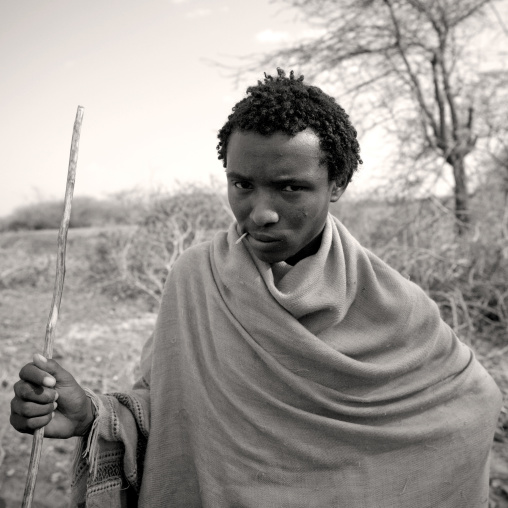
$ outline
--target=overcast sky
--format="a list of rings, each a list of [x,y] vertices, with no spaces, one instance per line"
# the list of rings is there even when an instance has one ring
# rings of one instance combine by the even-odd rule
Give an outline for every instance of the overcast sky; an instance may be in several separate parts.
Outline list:
[[[296,37],[305,29],[305,25],[293,23],[294,15],[265,0],[117,0],[86,0],[0,0],[0,216],[9,213],[14,207],[40,199],[63,198],[73,124],[78,104],[85,107],[80,146],[75,195],[102,195],[132,188],[170,187],[175,180],[195,180],[208,183],[211,175],[222,181],[223,169],[215,154],[216,132],[227,118],[232,105],[243,96],[246,83],[236,90],[233,80],[205,60],[210,59],[232,64],[238,61],[233,57],[262,52],[291,37]]]
[[[249,81],[236,88],[233,80],[206,60],[237,64],[236,57],[263,52],[301,37],[309,27],[295,21],[295,14],[268,0],[88,0],[0,0],[0,215],[8,214],[15,207],[42,199],[63,199],[73,124],[78,104],[85,108],[81,137],[75,194],[101,196],[130,189],[171,188],[176,180],[208,183],[212,177],[220,181],[224,180],[222,164],[216,158],[216,133],[226,119],[233,104],[242,97]],[[368,154],[364,151],[362,172],[370,171]]]

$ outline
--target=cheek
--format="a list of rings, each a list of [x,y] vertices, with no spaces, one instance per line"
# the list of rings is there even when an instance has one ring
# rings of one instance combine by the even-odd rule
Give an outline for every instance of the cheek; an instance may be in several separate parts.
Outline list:
[[[323,220],[327,216],[327,211],[326,207],[316,206],[313,204],[306,204],[305,206],[301,206],[296,209],[291,218],[292,226],[307,234],[309,231],[313,231],[317,228],[321,228]]]
[[[234,215],[237,220],[243,219],[248,214],[247,207],[247,201],[240,199],[236,196],[235,196],[233,192],[228,192],[228,199],[230,207]]]
[[[308,207],[300,207],[291,211],[290,219],[294,227],[298,227],[300,228],[306,224],[310,215]]]
[[[285,211],[285,218],[290,224],[293,229],[301,230],[306,227],[307,223],[311,220],[312,216],[312,211],[306,206],[300,206],[298,207],[292,207]]]
[[[321,211],[320,207],[314,206],[314,204],[308,204],[301,206],[297,209],[298,219],[304,222],[311,221],[319,217]]]

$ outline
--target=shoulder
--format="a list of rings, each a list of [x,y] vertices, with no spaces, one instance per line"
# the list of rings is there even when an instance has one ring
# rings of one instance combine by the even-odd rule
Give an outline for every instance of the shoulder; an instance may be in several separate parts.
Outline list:
[[[197,267],[202,267],[204,263],[206,263],[209,256],[211,241],[207,241],[192,246],[185,250],[178,258],[170,269],[170,274],[176,275],[180,273],[184,273],[190,271],[195,272]]]
[[[227,234],[224,232],[216,234],[213,239],[193,245],[184,251],[177,259],[169,270],[167,278],[165,282],[162,300],[164,301],[167,294],[173,296],[178,293],[186,292],[190,288],[202,288],[203,284],[212,277],[211,258],[211,252],[216,241]]]

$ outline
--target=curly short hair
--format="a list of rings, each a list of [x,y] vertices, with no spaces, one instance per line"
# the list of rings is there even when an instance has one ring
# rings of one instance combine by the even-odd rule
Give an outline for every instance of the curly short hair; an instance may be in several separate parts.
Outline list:
[[[288,77],[282,69],[277,68],[277,78],[265,74],[264,82],[258,81],[258,85],[247,88],[247,96],[235,105],[227,121],[218,133],[219,142],[217,146],[218,158],[223,161],[223,166],[227,167],[227,152],[230,136],[236,130],[244,132],[253,132],[268,136],[278,131],[293,136],[309,127],[320,139],[320,147],[324,155],[322,162],[327,166],[329,181],[336,181],[340,187],[347,187],[354,173],[362,163],[356,131],[343,108],[331,97],[317,87],[303,83],[304,77],[295,78],[293,70]]]

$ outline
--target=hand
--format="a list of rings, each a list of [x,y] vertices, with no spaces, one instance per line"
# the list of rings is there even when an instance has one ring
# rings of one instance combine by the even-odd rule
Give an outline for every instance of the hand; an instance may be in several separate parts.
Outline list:
[[[26,364],[20,371],[20,380],[14,384],[15,397],[11,400],[11,412],[10,423],[19,432],[32,434],[38,428],[45,427],[44,436],[55,438],[65,438],[84,435],[89,429],[93,420],[93,412],[91,400],[69,372],[63,369],[56,361],[45,359],[42,355],[34,354],[33,363]]]

